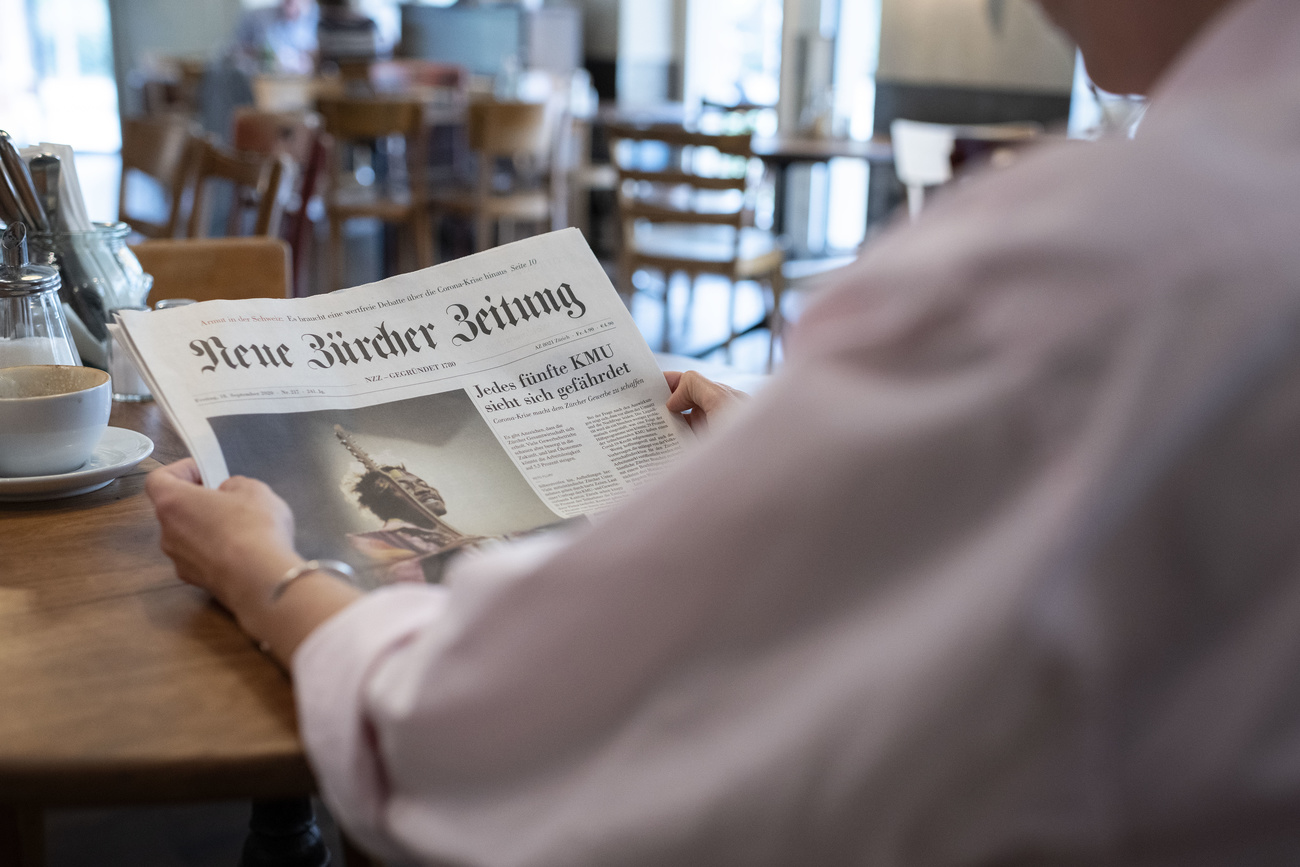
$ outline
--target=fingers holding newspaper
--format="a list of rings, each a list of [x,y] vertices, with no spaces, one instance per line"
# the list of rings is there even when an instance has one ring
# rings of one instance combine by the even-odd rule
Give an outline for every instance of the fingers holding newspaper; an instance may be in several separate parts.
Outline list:
[[[283,576],[305,563],[293,546],[294,518],[288,506],[265,483],[241,476],[230,477],[216,490],[203,487],[195,461],[189,458],[153,471],[145,484],[161,525],[161,548],[174,563],[179,578],[211,593],[216,600],[236,617],[242,628],[286,666],[298,644],[323,621],[359,596],[358,590],[324,572],[312,571],[295,582],[294,592],[273,599],[273,592]]]
[[[672,393],[666,405],[670,411],[681,414],[698,434],[721,417],[728,415],[747,395],[743,392],[707,378],[695,371],[665,371],[664,376]]]

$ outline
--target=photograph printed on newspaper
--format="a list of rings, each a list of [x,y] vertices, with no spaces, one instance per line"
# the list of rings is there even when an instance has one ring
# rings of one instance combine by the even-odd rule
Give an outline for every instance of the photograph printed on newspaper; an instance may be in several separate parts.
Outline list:
[[[205,483],[214,487],[233,474],[266,481],[295,510],[299,548],[306,556],[345,559],[372,584],[403,580],[437,580],[448,557],[468,548],[584,519],[614,505],[679,454],[691,433],[683,421],[664,407],[669,392],[654,357],[580,232],[571,228],[354,289],[305,298],[205,302],[161,311],[127,311],[119,316],[125,341],[157,400],[197,461]]]

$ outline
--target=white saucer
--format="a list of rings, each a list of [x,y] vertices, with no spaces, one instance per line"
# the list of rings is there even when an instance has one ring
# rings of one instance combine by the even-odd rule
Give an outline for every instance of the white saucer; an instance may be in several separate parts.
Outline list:
[[[109,426],[86,463],[76,470],[62,474],[24,477],[0,477],[0,501],[31,501],[70,497],[100,489],[133,468],[152,453],[154,445],[148,437],[134,431]]]

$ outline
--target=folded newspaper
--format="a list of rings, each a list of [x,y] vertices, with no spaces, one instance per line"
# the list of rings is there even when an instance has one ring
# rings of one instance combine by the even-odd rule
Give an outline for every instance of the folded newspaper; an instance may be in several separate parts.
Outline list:
[[[370,285],[309,298],[212,301],[160,311],[120,312],[121,336],[156,399],[198,463],[205,484],[215,486],[236,473],[264,480],[291,505],[297,518],[298,546],[306,555],[350,561],[370,583],[438,577],[450,553],[592,515],[613,505],[679,454],[690,433],[681,418],[665,410],[668,390],[655,359],[606,275],[577,229],[567,229]]]

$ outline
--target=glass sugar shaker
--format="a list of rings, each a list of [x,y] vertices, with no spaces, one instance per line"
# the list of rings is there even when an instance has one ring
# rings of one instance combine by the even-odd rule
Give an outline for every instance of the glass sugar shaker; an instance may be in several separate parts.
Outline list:
[[[61,278],[58,271],[51,267],[31,264],[28,257],[26,225],[21,222],[12,222],[0,238],[0,368],[36,364],[81,365],[81,360],[68,326],[60,299]]]

